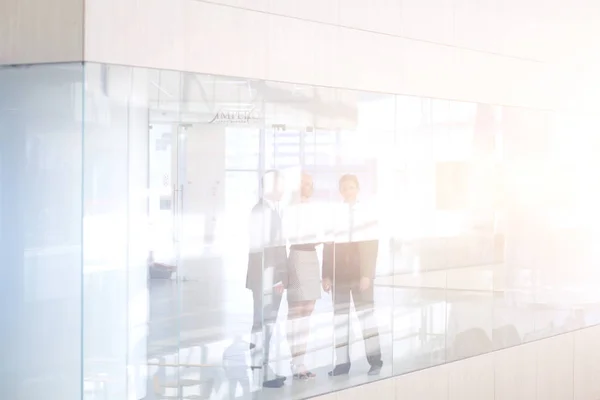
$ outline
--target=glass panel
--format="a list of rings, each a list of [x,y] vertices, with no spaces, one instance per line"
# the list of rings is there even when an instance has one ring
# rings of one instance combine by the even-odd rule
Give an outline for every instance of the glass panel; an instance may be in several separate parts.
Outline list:
[[[336,168],[336,177],[330,185],[338,190],[333,198],[334,232],[334,250],[332,266],[333,284],[332,295],[335,313],[335,364],[334,373],[338,382],[345,374],[351,373],[356,383],[391,376],[393,360],[392,314],[395,288],[386,281],[394,267],[390,244],[390,226],[386,223],[393,212],[390,201],[390,191],[393,186],[393,179],[390,174],[395,125],[395,96],[344,91],[339,94],[340,104],[347,106],[353,113],[345,116],[340,132],[340,143]]]
[[[148,282],[149,278],[148,257],[151,243],[149,233],[150,220],[149,205],[149,151],[150,146],[149,125],[149,99],[141,94],[147,86],[147,70],[139,68],[133,68],[129,70],[131,92],[129,97],[128,136],[128,238],[127,315],[127,392],[129,398],[143,398],[149,395],[147,388],[148,368],[149,300]]]
[[[267,107],[266,122],[266,166],[278,170],[264,181],[265,196],[271,196],[271,204],[278,195],[277,212],[271,212],[270,225],[264,224],[264,236],[274,240],[274,233],[281,227],[282,241],[265,250],[264,257],[265,276],[269,276],[269,270],[274,269],[275,273],[273,280],[282,282],[285,289],[279,313],[279,322],[265,319],[265,335],[271,327],[274,333],[270,352],[265,358],[276,373],[294,379],[323,379],[331,362],[331,303],[324,301],[321,285],[321,271],[324,236],[326,227],[324,217],[328,200],[322,174],[318,167],[319,158],[315,147],[317,131],[321,126],[314,127],[319,115],[315,111],[324,100],[318,97],[313,88],[296,85],[269,83],[270,95],[265,97]],[[261,398],[283,397],[302,398],[315,395],[327,390],[318,385],[285,385],[279,395],[265,388],[261,394]],[[278,182],[279,193],[265,190],[273,186],[273,182]],[[264,289],[267,293],[271,284],[267,283]],[[283,243],[283,253],[277,253]],[[280,217],[280,224],[274,223]],[[276,294],[273,302],[278,302]]]
[[[571,309],[570,314],[564,321],[561,331],[568,331],[582,327],[587,327],[598,324],[600,316],[599,308],[600,284],[598,277],[599,270],[596,266],[598,258],[598,248],[595,244],[598,240],[597,206],[599,193],[598,186],[594,184],[594,171],[598,170],[598,160],[595,149],[600,145],[598,135],[594,134],[600,126],[600,119],[597,115],[554,113],[550,121],[551,152],[553,160],[551,193],[553,198],[552,207],[559,220],[560,235],[569,237],[562,245],[568,250],[563,252],[556,268],[557,280],[562,286],[562,297]]]
[[[127,290],[128,248],[128,135],[127,104],[128,90],[114,91],[119,87],[129,87],[129,69],[124,67],[110,67],[94,64],[86,66],[86,111],[84,153],[84,189],[83,193],[84,237],[84,323],[85,379],[92,381],[104,376],[114,381],[106,395],[117,398],[126,396],[127,332],[127,308],[123,306],[128,304]]]
[[[594,325],[600,321],[596,211],[600,195],[596,185],[599,116],[390,95],[130,67],[93,64],[61,64],[0,69],[0,86],[12,95],[0,95],[0,246],[5,266],[0,284],[6,299],[0,311],[2,354],[2,391],[12,398],[94,399],[265,398],[306,398]],[[311,383],[290,382],[309,378]]]
[[[434,100],[432,116],[435,148],[436,204],[436,224],[438,228],[438,237],[442,238],[442,251],[445,255],[443,268],[446,268],[447,312],[447,361],[478,355],[492,350],[493,283],[497,262],[494,257],[496,215],[493,201],[494,185],[493,171],[497,160],[495,129],[497,125],[494,107],[480,104]]]
[[[148,240],[148,107],[146,99],[139,98],[139,91],[146,88],[139,71],[128,67],[87,64],[85,82],[86,117],[85,122],[83,179],[84,291],[84,384],[86,388],[85,398],[93,399],[103,396],[118,398],[146,395],[146,369],[148,322],[148,290],[147,286],[149,245]]]
[[[393,214],[390,222],[392,234],[393,274],[388,283],[394,286],[394,374],[404,373],[443,363],[446,358],[446,317],[447,301],[446,292],[445,253],[441,246],[443,239],[439,237],[436,221],[436,189],[435,172],[436,156],[434,138],[433,100],[414,97],[396,96],[397,128],[395,154],[392,173],[396,184],[391,191]],[[448,119],[451,110],[446,106],[446,113],[437,119]]]
[[[265,374],[261,364],[265,347],[262,342],[263,315],[261,289],[250,284],[254,270],[249,271],[249,233],[253,227],[249,224],[252,209],[257,205],[259,181],[263,162],[261,148],[264,142],[262,84],[251,80],[208,76],[185,73],[182,83],[181,119],[190,122],[179,128],[182,139],[176,161],[178,168],[177,186],[179,190],[181,225],[179,255],[179,288],[182,311],[180,319],[181,339],[179,353],[181,396],[206,396],[224,391],[232,396],[246,395],[262,386],[259,381]],[[253,302],[256,310],[253,316],[246,307]],[[257,289],[254,297],[245,288]],[[258,264],[258,280],[262,272],[262,264]]]
[[[503,139],[506,164],[505,172],[506,200],[506,283],[511,305],[527,312],[522,318],[526,323],[515,324],[524,342],[543,338],[579,328],[585,324],[585,310],[594,303],[595,295],[586,296],[595,290],[582,282],[580,272],[587,270],[595,247],[590,245],[594,229],[584,214],[590,210],[588,201],[596,194],[588,188],[584,189],[586,176],[583,172],[593,163],[588,152],[582,147],[593,148],[595,143],[589,132],[583,133],[588,126],[579,131],[576,120],[568,127],[570,144],[565,143],[559,132],[566,127],[556,126],[553,133],[551,122],[557,120],[548,112],[503,107]]]
[[[177,72],[133,68],[134,75],[139,74],[141,87],[136,90],[134,99],[145,103],[148,120],[146,128],[147,144],[148,193],[147,204],[148,228],[147,259],[149,307],[149,314],[147,342],[147,397],[166,398],[177,398],[182,395],[188,366],[180,367],[181,364],[186,364],[186,357],[180,353],[181,343],[187,339],[184,331],[186,311],[181,296],[181,266],[179,260],[179,253],[181,230],[181,219],[178,211],[181,206],[180,188],[177,184],[179,171],[177,161],[182,139],[180,132],[182,120],[182,75]]]
[[[82,236],[81,232],[83,84],[83,68],[81,64],[54,64],[0,68],[0,189],[0,252],[3,266],[0,286],[3,297],[0,308],[0,347],[3,361],[0,365],[0,386],[3,398],[79,400],[90,385],[81,382],[82,344],[81,333],[82,319]]]
[[[233,126],[226,131],[226,146],[228,150],[226,156],[226,169],[231,170],[246,170],[255,171],[259,168],[260,152],[260,143],[261,129],[247,129]]]

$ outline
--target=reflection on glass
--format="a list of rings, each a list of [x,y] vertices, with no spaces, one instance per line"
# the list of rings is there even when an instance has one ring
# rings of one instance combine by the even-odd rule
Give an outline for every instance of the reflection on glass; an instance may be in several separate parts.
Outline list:
[[[315,247],[322,241],[321,216],[317,207],[312,201],[314,186],[312,175],[302,172],[299,182],[299,188],[295,194],[293,202],[288,208],[284,222],[285,236],[289,246],[286,285],[287,290],[288,312],[287,341],[290,348],[293,379],[304,380],[315,378],[315,374],[307,368],[305,361],[308,342],[310,335],[310,318],[314,310],[315,302],[321,298],[320,271],[320,261]]]
[[[334,230],[334,242],[326,246],[324,255],[325,265],[323,269],[323,287],[327,292],[332,291],[336,329],[335,342],[335,366],[329,376],[348,375],[352,363],[350,358],[351,306],[355,308],[361,327],[367,361],[370,367],[368,375],[375,376],[380,374],[383,365],[377,321],[374,314],[374,287],[378,250],[377,222],[367,204],[358,202],[360,186],[357,175],[345,174],[339,179],[339,190],[344,200],[344,205],[335,211]]]
[[[78,400],[93,385],[102,386],[101,382],[91,380],[87,375],[82,383],[82,292],[82,242],[81,221],[83,118],[83,66],[79,64],[54,64],[16,67],[0,67],[0,184],[0,253],[2,257],[2,278],[0,282],[3,298],[0,304],[0,348],[3,360],[0,364],[0,392],[3,398]]]
[[[595,182],[598,116],[373,93],[120,66],[76,64],[0,69],[0,82],[13,94],[0,96],[0,245],[5,265],[2,292],[16,304],[2,306],[2,325],[15,328],[1,333],[5,363],[2,388],[12,398],[41,398],[84,399],[249,398],[306,398],[590,326],[600,321],[597,259],[599,191]],[[11,368],[26,358],[30,369]]]
[[[279,171],[273,170],[264,174],[261,181],[261,196],[258,202],[252,209],[250,220],[250,240],[246,286],[252,293],[253,309],[253,318],[250,349],[254,352],[254,365],[260,366],[262,374],[261,385],[267,388],[278,388],[284,385],[285,377],[276,374],[270,365],[271,359],[271,342],[276,324],[283,293],[287,280],[287,256],[283,236],[283,228],[281,210],[281,203],[285,183],[282,175]]]

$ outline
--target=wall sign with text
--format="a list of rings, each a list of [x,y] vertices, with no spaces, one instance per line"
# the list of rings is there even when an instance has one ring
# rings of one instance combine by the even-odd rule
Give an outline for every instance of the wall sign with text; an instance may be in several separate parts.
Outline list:
[[[211,124],[249,124],[254,122],[258,122],[261,118],[260,114],[255,107],[243,109],[244,108],[223,108],[218,111],[209,122]]]

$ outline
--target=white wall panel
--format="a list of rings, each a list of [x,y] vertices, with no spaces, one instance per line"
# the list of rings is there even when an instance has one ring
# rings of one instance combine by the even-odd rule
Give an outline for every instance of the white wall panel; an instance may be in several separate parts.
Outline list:
[[[600,326],[590,328],[581,330],[574,333],[575,346],[574,355],[574,400],[580,400],[595,399],[600,398],[600,381],[598,378],[598,371],[600,371]]]
[[[499,29],[502,19],[502,14],[499,9],[499,1],[493,0],[452,0],[454,8],[454,29],[455,33],[454,44],[462,48],[469,49],[492,52],[491,46],[492,38],[499,35]]]
[[[339,20],[339,15],[338,11],[340,2],[344,3],[347,0],[271,0],[269,11],[275,14],[287,16],[314,21],[322,22],[330,24],[337,24]]]
[[[589,55],[593,55],[598,53],[598,45],[597,38],[600,32],[597,22],[600,17],[600,3],[593,0],[576,0],[567,7],[562,3],[551,8],[545,8],[551,15],[547,20],[551,20],[556,30],[553,37],[545,38],[548,42],[555,44],[553,61],[563,63],[576,64]]]
[[[585,62],[578,65],[569,65],[563,64],[550,66],[553,79],[547,83],[553,86],[555,93],[556,109],[566,110],[578,112],[586,112],[597,114],[598,109],[600,109],[600,75],[596,72],[598,68],[595,60],[589,60],[589,63]]]
[[[564,55],[582,52],[581,48],[588,47],[584,42],[590,43],[594,49],[598,30],[596,22],[600,16],[600,3],[593,0],[574,0],[566,7],[558,0],[420,0],[205,0],[189,0],[224,5],[313,21],[395,35],[414,39],[454,45],[464,48],[541,61],[558,60]],[[580,44],[573,48],[572,43]]]
[[[85,1],[85,58],[90,61],[228,74],[253,77],[278,76],[277,69],[282,67],[278,61],[281,40],[268,40],[271,28],[278,26],[285,30],[285,35],[308,38],[317,48],[315,61],[310,65],[293,66],[285,75],[286,79],[327,85],[329,77],[346,68],[345,57],[335,58],[334,50],[343,38],[352,34],[335,28],[336,24],[366,30],[523,58],[564,63],[590,62],[590,55],[596,54],[597,18],[600,14],[600,5],[590,0],[578,0],[569,7],[560,7],[556,0],[550,3],[534,0],[525,2],[492,0],[477,1],[469,0],[375,0],[329,0],[325,2],[290,0],[217,0],[210,2],[191,0],[150,0],[142,2],[131,0],[56,0],[51,2],[6,0],[2,2],[0,32],[0,63],[32,63],[82,60],[83,56],[83,1]],[[381,88],[376,81],[389,74],[375,74],[371,72],[381,69],[380,58],[368,58],[369,49],[377,47],[378,35],[366,34],[354,50],[364,60],[360,63],[374,78],[358,78],[356,88]],[[539,76],[525,60],[516,60],[513,70],[523,69],[515,99],[505,99],[487,93],[497,103],[539,106],[533,96],[536,92],[525,78]],[[456,80],[456,76],[448,73],[444,63],[437,63],[434,69],[415,60],[423,57],[408,50],[402,54],[410,69],[417,70],[429,86],[441,76]],[[476,79],[460,93],[459,87],[451,91],[451,98],[481,101],[471,89],[481,87]],[[489,61],[488,55],[477,52],[471,57],[473,69],[479,69]],[[490,67],[495,75],[501,68],[502,60],[498,59]],[[546,79],[544,83],[562,79],[568,88],[570,76],[561,76],[557,79]],[[441,84],[438,97],[445,97],[448,90]],[[419,85],[411,80],[410,93]],[[294,16],[295,24],[281,15]],[[521,93],[527,93],[529,98],[524,102]],[[355,76],[350,70],[342,75]],[[460,73],[460,55],[459,66],[453,73]],[[431,93],[426,86],[422,93]],[[401,94],[408,91],[393,89]],[[549,99],[545,92],[540,98]],[[435,69],[435,76],[429,75]]]
[[[448,365],[441,366],[427,369],[413,373],[400,376],[395,378],[395,398],[405,400],[421,400],[425,399],[448,400]]]
[[[334,393],[333,393],[317,397],[318,398],[314,398],[314,400],[336,400],[339,398],[337,397],[338,393],[336,392]],[[342,391],[341,393],[343,393]]]
[[[453,44],[455,40],[455,28],[453,4],[454,0],[402,0],[401,5],[401,34],[406,37],[446,44]]]
[[[600,326],[587,329],[550,338],[451,363],[345,390],[317,398],[321,400],[344,400],[369,398],[374,392],[381,399],[421,400],[425,399],[440,400],[522,400],[588,400],[600,398],[600,385],[596,377],[600,358]]]
[[[184,67],[185,35],[184,5],[191,5],[181,1],[148,0],[143,2],[132,0],[86,0],[85,29],[85,60],[96,62],[170,69],[180,69]],[[201,24],[204,20],[198,19],[196,23]]]
[[[494,372],[493,353],[483,355],[467,359],[460,362],[448,364],[449,374],[448,381],[449,379],[448,400],[483,400],[494,399]]]
[[[395,395],[394,379],[384,379],[369,384],[358,386],[338,392],[337,397],[338,400],[361,400],[371,398],[376,394],[375,396],[380,399],[393,399]]]
[[[211,0],[210,3],[213,3],[226,5],[241,8],[252,10],[262,11],[267,12],[270,10],[271,0]]]
[[[573,347],[574,333],[569,333],[537,342],[537,398],[547,400],[569,400],[573,398]]]
[[[363,0],[340,0],[339,21],[341,26],[361,29],[370,31],[395,35],[401,35],[402,31],[402,2],[398,0],[373,0],[366,2]]]
[[[540,62],[521,60],[510,58],[505,58],[505,72],[508,76],[503,83],[504,96],[502,104],[518,105],[525,107],[549,109],[555,107],[557,92],[554,83],[556,78],[553,76],[548,64]]]
[[[544,38],[544,34],[542,12],[544,7],[539,0],[530,0],[526,2],[515,0],[511,0],[500,3],[503,5],[502,14],[505,25],[498,28],[505,40],[505,47],[499,50],[503,54],[508,54],[530,59],[543,60],[543,44],[547,39]]]
[[[209,73],[264,78],[267,50],[268,14],[248,11],[235,8],[188,0],[167,1],[163,0],[152,0],[142,3],[112,0],[87,0],[86,29],[86,59],[90,61]],[[109,25],[115,26],[110,31],[104,28]]]
[[[558,0],[529,0],[525,1],[513,0],[451,0],[454,4],[455,40],[454,44],[460,47],[538,61],[557,61],[573,51],[573,44],[577,43],[578,52],[582,51],[581,42],[589,41],[589,38],[597,36],[597,29],[593,21],[597,18],[600,11],[600,4],[594,4],[589,0],[577,0],[566,7]]]
[[[217,6],[195,1],[183,0],[185,16],[184,25],[184,36],[179,38],[184,44],[184,63],[183,68],[173,68],[188,71],[198,71],[215,74],[261,78],[265,77],[268,46],[269,16],[263,13],[247,11],[228,7]]]
[[[508,62],[504,57],[494,55],[470,50],[456,49],[456,62],[457,78],[454,90],[460,94],[461,98],[466,98],[477,99],[478,102],[496,104],[506,104],[507,100],[506,92],[506,88],[511,86],[511,80],[515,78]]]
[[[418,20],[427,20],[428,10],[434,8],[434,0],[420,6],[407,0],[402,11],[398,9],[398,2],[377,2],[367,11],[358,0],[348,0],[341,9],[340,23],[350,25],[363,21],[361,28],[393,31],[396,27],[394,21],[399,14],[406,34],[429,40],[444,40],[452,34],[452,23],[463,46],[483,47],[484,52],[431,43],[317,22],[192,0],[148,0],[142,4],[131,0],[86,0],[86,59],[90,61],[209,73],[365,90],[541,108],[551,108],[561,103],[582,104],[590,101],[578,97],[594,95],[588,90],[573,91],[574,87],[589,87],[575,68],[555,68],[546,63],[489,53],[514,51],[512,32],[519,27],[513,27],[512,2],[499,4],[496,0],[485,0],[493,7],[491,11],[475,5],[471,0],[448,0],[432,15],[437,22],[429,28]],[[299,15],[310,12],[312,6],[289,3],[287,7],[279,4],[278,12]],[[588,64],[598,62],[594,57],[579,57]],[[491,33],[481,27],[489,24]],[[453,23],[451,5],[456,15]],[[332,9],[323,13],[335,14]]]
[[[536,399],[537,393],[536,379],[537,369],[536,363],[537,349],[537,343],[517,346],[500,351],[494,353],[495,393],[495,400],[529,400]]]
[[[467,50],[456,49],[456,78],[461,80],[455,82],[455,91],[462,99],[494,104],[514,105],[537,108],[549,108],[554,104],[555,86],[551,85],[552,79],[549,75],[548,66],[544,63],[513,58]]]
[[[83,59],[83,0],[1,0],[0,5],[0,64],[14,64],[79,61]]]
[[[319,40],[316,36],[318,24],[295,19],[276,16],[268,16],[268,23],[269,36],[266,43],[268,47],[267,58],[267,78],[272,80],[302,83],[312,82],[315,77],[316,42]],[[333,65],[325,65],[327,69]]]
[[[316,85],[329,86],[335,86],[335,81],[340,71],[337,67],[338,54],[339,50],[339,45],[340,29],[336,26],[321,24],[316,24],[314,33],[315,35],[314,47],[315,57],[315,70],[312,82]],[[267,62],[267,69],[272,65]],[[271,48],[268,53],[271,54]]]
[[[402,55],[402,79],[401,86],[405,94],[445,98],[461,98],[460,94],[465,88],[457,87],[457,83],[462,82],[458,75],[462,72],[456,70],[456,48],[452,47],[408,40],[405,40]],[[467,85],[475,85],[474,80]]]
[[[405,39],[345,28],[339,28],[336,57],[332,85],[357,89],[384,92],[394,92],[401,85],[404,48]]]

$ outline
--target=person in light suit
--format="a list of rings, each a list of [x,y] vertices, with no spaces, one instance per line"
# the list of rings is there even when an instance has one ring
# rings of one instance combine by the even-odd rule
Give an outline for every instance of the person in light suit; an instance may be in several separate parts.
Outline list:
[[[336,214],[335,228],[339,228],[332,243],[327,243],[324,247],[322,280],[323,288],[326,292],[333,292],[336,340],[336,365],[329,375],[336,376],[348,374],[351,366],[350,355],[350,309],[353,302],[361,324],[367,360],[370,365],[369,375],[379,375],[383,364],[382,360],[378,328],[374,314],[374,289],[373,284],[378,253],[377,221],[367,207],[358,201],[359,182],[356,176],[347,174],[339,179],[339,190],[345,202]]]

